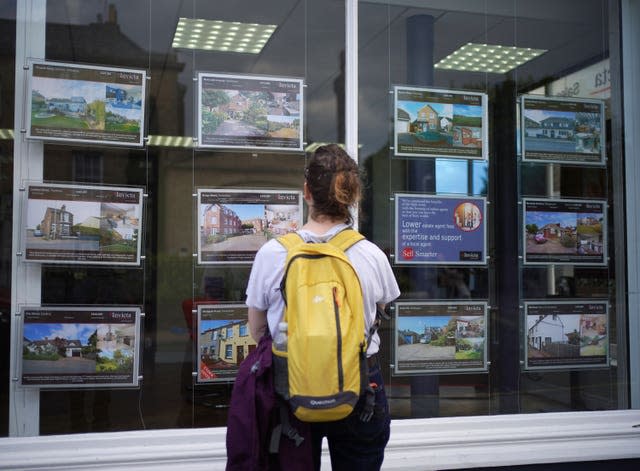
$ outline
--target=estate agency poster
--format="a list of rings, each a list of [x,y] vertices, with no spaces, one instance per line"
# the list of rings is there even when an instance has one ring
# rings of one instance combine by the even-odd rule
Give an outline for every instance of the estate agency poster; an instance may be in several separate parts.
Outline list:
[[[607,251],[606,236],[607,232],[606,213],[606,202],[599,200],[566,200],[528,199],[524,198],[523,203],[523,251],[525,264],[570,264],[607,265]]]
[[[468,159],[487,159],[488,152],[487,95],[481,93],[394,86],[394,147],[396,156],[461,158]]]
[[[198,146],[263,150],[303,150],[303,80],[287,78],[231,75],[207,73],[198,73]]]
[[[199,189],[197,194],[198,226],[198,264],[236,263],[252,263],[256,253],[268,240],[298,230],[302,225],[302,194],[298,191],[276,190],[257,190]]]
[[[198,369],[197,381],[204,383],[209,382],[234,381],[240,364],[257,345],[250,334],[248,324],[248,308],[242,304],[200,304],[197,310],[198,339],[197,337]]]
[[[126,69],[46,62],[33,62],[30,69],[29,106],[27,136],[38,139],[135,146],[143,146],[143,133],[145,120],[146,74],[145,70]]]
[[[109,187],[42,184],[29,184],[26,190],[25,218],[26,224],[24,232],[25,261],[35,262],[115,265],[140,265],[143,189],[128,187]]]
[[[487,371],[487,304],[483,302],[396,302],[395,355],[395,374],[440,373],[446,372]]]
[[[526,332],[526,369],[555,369],[609,366],[609,319],[606,301],[580,300],[561,302],[525,302]]]
[[[451,197],[410,194],[395,194],[395,264],[464,264],[477,265],[486,263],[486,199],[481,197]]]
[[[592,165],[604,165],[606,151],[604,125],[604,105],[602,101],[573,98],[555,98],[530,95],[521,96],[522,161],[572,163]]]
[[[138,371],[140,347],[140,308],[91,307],[26,307],[22,309],[22,355],[20,359],[20,377],[22,386],[81,388],[86,387],[138,387]]]

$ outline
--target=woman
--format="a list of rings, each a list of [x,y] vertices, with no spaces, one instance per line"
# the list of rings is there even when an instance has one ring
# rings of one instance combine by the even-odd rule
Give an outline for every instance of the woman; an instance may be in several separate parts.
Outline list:
[[[303,195],[308,208],[308,220],[298,233],[307,242],[324,243],[342,230],[350,226],[353,221],[350,209],[360,200],[361,184],[357,164],[342,148],[335,144],[318,147],[306,166]],[[339,421],[316,423],[311,424],[314,469],[320,469],[321,445],[323,437],[327,438],[331,457],[332,469],[353,471],[361,469],[372,470],[380,469],[384,456],[384,450],[389,438],[389,421],[388,406],[377,356],[380,341],[376,332],[370,340],[367,354],[369,361],[370,383],[377,385],[375,415],[368,423],[360,419],[363,397],[351,415]],[[282,317],[284,302],[279,288],[283,275],[287,250],[275,239],[265,244],[257,253],[252,269],[247,289],[247,305],[249,309],[249,327],[252,336],[257,342],[268,328],[273,337]],[[362,240],[345,251],[359,276],[365,305],[366,327],[367,333],[375,321],[377,309],[384,309],[387,304],[399,296],[400,292],[387,258],[377,246],[366,240]]]

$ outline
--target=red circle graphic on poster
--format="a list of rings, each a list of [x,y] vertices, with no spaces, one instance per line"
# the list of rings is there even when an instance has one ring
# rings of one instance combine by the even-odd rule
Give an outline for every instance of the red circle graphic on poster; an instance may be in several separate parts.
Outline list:
[[[480,227],[482,220],[482,213],[479,207],[475,204],[471,202],[463,202],[456,207],[454,211],[454,223],[461,231],[470,232],[475,230]]]
[[[410,247],[404,247],[402,251],[402,255],[405,260],[409,260],[413,259],[415,255],[415,251]]]

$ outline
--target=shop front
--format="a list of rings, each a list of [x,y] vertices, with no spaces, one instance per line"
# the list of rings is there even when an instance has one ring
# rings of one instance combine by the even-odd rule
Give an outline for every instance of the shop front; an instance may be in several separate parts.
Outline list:
[[[239,364],[256,346],[249,333],[244,293],[255,252],[268,240],[301,228],[307,212],[301,195],[305,163],[317,145],[341,143],[363,170],[366,190],[356,218],[356,227],[387,254],[403,294],[389,307],[391,318],[380,327],[381,355],[393,426],[384,469],[455,469],[521,465],[634,468],[640,459],[640,273],[638,166],[640,61],[633,49],[640,38],[639,0],[448,0],[293,0],[228,2],[149,0],[132,1],[6,0],[0,7],[0,97],[0,177],[2,250],[0,254],[1,352],[0,469],[127,467],[134,469],[224,469],[227,410]]]

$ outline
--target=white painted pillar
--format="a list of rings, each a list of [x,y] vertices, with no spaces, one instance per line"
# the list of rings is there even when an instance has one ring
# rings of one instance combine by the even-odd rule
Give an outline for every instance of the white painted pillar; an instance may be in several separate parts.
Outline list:
[[[22,353],[21,320],[19,314],[22,306],[39,304],[41,299],[41,268],[39,264],[28,264],[23,261],[23,239],[25,223],[23,221],[24,186],[27,181],[41,181],[43,176],[43,142],[25,140],[25,130],[27,113],[28,75],[29,58],[44,59],[45,48],[46,0],[22,0],[17,2],[16,27],[15,96],[14,145],[14,172],[12,260],[11,317],[10,396],[9,436],[34,436],[39,434],[39,409],[40,391],[36,388],[23,388],[19,386],[18,375],[18,360]]]
[[[621,5],[622,35],[623,93],[625,156],[627,247],[627,300],[628,318],[630,402],[633,409],[640,409],[640,243],[638,235],[640,234],[640,188],[637,183],[640,179],[640,107],[638,96],[640,92],[640,58],[636,50],[640,42],[640,0],[623,0]]]
[[[358,151],[358,45],[358,0],[345,0],[345,102],[345,149],[352,158],[358,162],[359,158]],[[358,228],[358,216],[357,211],[353,213],[354,227]]]

